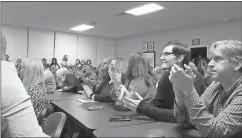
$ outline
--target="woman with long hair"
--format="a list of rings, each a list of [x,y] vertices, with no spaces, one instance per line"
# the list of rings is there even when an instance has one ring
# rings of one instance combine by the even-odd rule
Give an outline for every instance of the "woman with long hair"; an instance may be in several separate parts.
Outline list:
[[[112,73],[119,72],[121,74],[121,78],[120,78],[123,85],[125,82],[125,75],[127,68],[128,64],[126,60],[124,58],[120,57],[114,57],[111,61],[110,65],[109,66],[109,72],[110,78],[113,78],[111,77]],[[118,99],[119,94],[120,94],[115,87],[117,87],[115,83],[116,82],[111,79],[111,81],[113,83],[114,87],[110,93],[110,95],[115,104],[115,106],[119,108],[120,109],[126,109],[123,105]]]
[[[80,67],[82,66],[81,63],[82,62],[78,59],[76,59],[76,63],[75,66]]]
[[[153,74],[151,68],[150,64],[148,60],[144,55],[142,52],[135,52],[134,54],[133,52],[129,58],[127,71],[126,78],[127,79],[125,85],[126,88],[133,87],[133,91],[138,92],[138,94],[142,97],[146,99],[150,99],[151,100],[155,95],[156,90],[155,86],[156,82]]]
[[[136,52],[131,54],[128,61],[128,65],[125,77],[125,81],[124,85],[122,85],[121,78],[122,74],[117,72],[115,73],[110,73],[110,75],[115,84],[115,90],[117,90],[119,94],[118,96],[118,100],[121,101],[124,95],[129,97],[133,99],[142,98],[146,99],[147,101],[151,101],[155,95],[156,93],[155,83],[156,83],[155,79],[152,73],[151,67],[147,58],[140,52]],[[113,72],[110,69],[109,72]]]
[[[58,63],[56,58],[52,58],[52,61],[50,65],[50,69],[54,76],[56,76],[56,72],[60,67]]]
[[[20,73],[20,77],[23,83],[23,84],[31,98],[35,112],[36,115],[39,121],[42,121],[39,119],[41,119],[45,116],[42,116],[42,112],[44,108],[46,108],[49,102],[47,99],[46,94],[45,80],[44,73],[44,68],[42,63],[39,59],[35,59],[27,58],[22,61]]]

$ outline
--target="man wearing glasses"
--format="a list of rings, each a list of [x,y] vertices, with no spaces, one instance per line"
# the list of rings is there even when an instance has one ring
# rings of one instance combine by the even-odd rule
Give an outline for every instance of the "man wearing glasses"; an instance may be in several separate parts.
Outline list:
[[[161,69],[166,70],[158,82],[158,86],[156,95],[152,101],[148,102],[144,99],[135,100],[125,96],[123,101],[126,107],[136,112],[147,116],[157,121],[168,122],[175,122],[174,114],[173,110],[174,104],[174,99],[175,97],[172,85],[168,78],[170,74],[170,70],[173,65],[176,64],[182,68],[184,64],[188,64],[190,60],[190,57],[191,53],[189,48],[184,44],[178,41],[172,41],[167,43],[160,58],[161,62]],[[203,93],[204,87],[205,87],[204,80],[203,76],[200,73],[196,72],[197,76],[194,82],[194,84],[198,93]]]

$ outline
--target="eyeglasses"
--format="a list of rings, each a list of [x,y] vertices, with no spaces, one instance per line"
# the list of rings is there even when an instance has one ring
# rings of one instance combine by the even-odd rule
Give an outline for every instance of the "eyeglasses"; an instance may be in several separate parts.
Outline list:
[[[174,55],[178,55],[170,52],[163,52],[165,53],[161,53],[160,56],[160,57],[164,56],[165,57],[172,54]]]

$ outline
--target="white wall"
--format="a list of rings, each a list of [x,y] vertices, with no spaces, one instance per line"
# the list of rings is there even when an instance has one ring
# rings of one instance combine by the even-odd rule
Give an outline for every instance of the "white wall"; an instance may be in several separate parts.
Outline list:
[[[114,49],[113,45],[115,45],[115,42],[110,39],[102,39],[98,38],[97,54],[97,62],[100,63],[101,63],[103,59],[107,57],[110,57],[114,56]]]
[[[28,53],[28,57],[32,57],[41,59],[45,57],[50,64],[52,57],[53,59],[54,49],[54,32],[52,31],[33,30],[31,30],[33,29],[29,30],[29,38]]]
[[[77,55],[78,58],[86,61],[86,60],[90,59],[91,60],[93,65],[97,65],[98,64],[97,59],[97,45],[98,41],[97,37],[85,36],[78,36],[78,40]],[[102,53],[100,54],[105,55],[105,53]],[[114,55],[114,51],[112,54]],[[114,48],[114,45],[113,46]]]
[[[56,57],[60,65],[62,57],[67,54],[70,62],[74,64],[76,59],[84,60],[91,59],[93,66],[97,66],[104,58],[110,56],[114,56],[115,41],[112,39],[105,38],[92,36],[78,35],[65,33],[61,33],[52,31],[41,30],[24,28],[11,26],[3,26],[2,29],[3,34],[6,36],[7,42],[7,53],[10,57],[11,61],[15,62],[17,58],[23,59],[27,57],[32,57],[41,59],[46,58],[48,63],[51,63],[51,58]]]
[[[142,51],[141,43],[146,42],[154,42],[154,49],[156,52],[156,64],[160,64],[159,61],[159,56],[162,51],[163,51],[165,43],[172,40],[178,40],[188,45],[192,45],[192,39],[200,39],[201,46],[202,45],[209,45],[209,47],[214,42],[218,40],[231,39],[235,39],[241,41],[241,23],[242,25],[241,20],[236,20],[238,21],[232,21],[225,24],[226,23],[219,23],[209,24],[201,26],[179,29],[167,32],[163,32],[145,35],[123,39],[117,40],[116,42],[115,53],[114,51],[115,56],[120,56],[125,58],[128,59],[129,55],[133,52]]]
[[[10,55],[9,56],[9,60],[14,60],[14,61],[19,58],[22,59],[26,57],[27,57],[27,29],[23,28],[14,28],[4,27],[3,26],[2,31],[5,36],[7,41],[7,45],[6,54]]]
[[[75,65],[75,61],[77,57],[77,36],[75,35],[64,34],[60,33],[56,33],[55,46],[55,56],[57,59],[59,63],[60,64],[64,55],[68,55],[68,62],[73,65],[74,63]]]

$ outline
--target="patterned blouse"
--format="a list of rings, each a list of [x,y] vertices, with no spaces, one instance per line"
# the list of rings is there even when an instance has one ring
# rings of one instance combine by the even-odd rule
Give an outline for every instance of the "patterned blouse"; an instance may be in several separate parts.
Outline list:
[[[34,85],[29,87],[27,90],[28,94],[31,96],[31,100],[35,111],[35,113],[38,119],[40,116],[42,111],[47,105],[48,101],[46,97],[46,94],[41,83]]]

